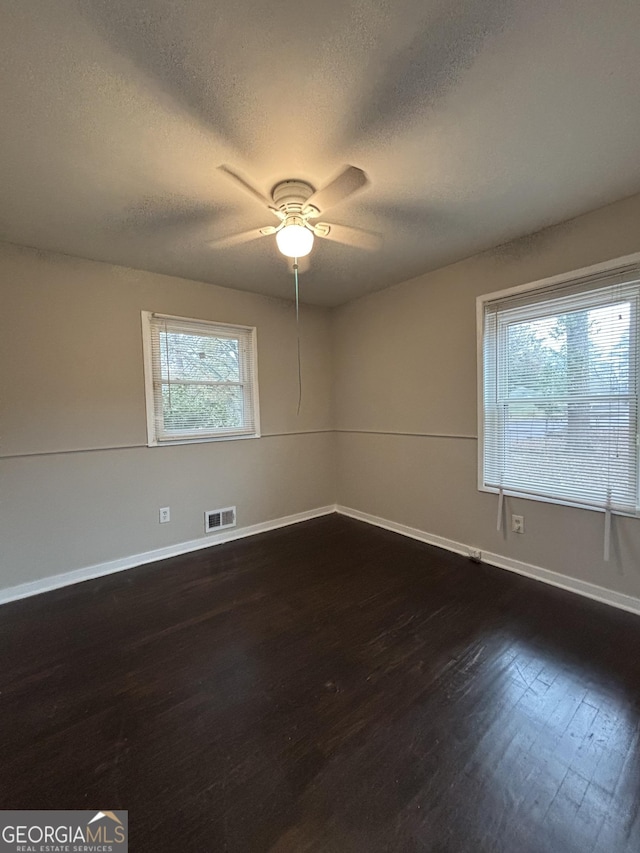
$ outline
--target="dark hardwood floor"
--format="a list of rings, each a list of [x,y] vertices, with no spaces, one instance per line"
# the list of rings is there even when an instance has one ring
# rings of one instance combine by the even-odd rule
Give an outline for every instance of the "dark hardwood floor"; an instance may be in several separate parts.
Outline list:
[[[0,809],[129,809],[130,851],[250,851],[348,853],[395,851],[615,852],[640,850],[640,618],[342,517],[331,516],[0,607]]]

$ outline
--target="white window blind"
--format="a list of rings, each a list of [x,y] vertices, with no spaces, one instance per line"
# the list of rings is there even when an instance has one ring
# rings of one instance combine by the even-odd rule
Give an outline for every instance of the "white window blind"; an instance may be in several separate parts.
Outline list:
[[[145,336],[149,443],[257,436],[258,432],[257,383],[254,328],[143,313],[143,329]]]
[[[630,268],[549,288],[487,300],[483,307],[483,332],[481,488],[546,500],[631,513],[638,509],[638,306],[640,288],[638,268]]]

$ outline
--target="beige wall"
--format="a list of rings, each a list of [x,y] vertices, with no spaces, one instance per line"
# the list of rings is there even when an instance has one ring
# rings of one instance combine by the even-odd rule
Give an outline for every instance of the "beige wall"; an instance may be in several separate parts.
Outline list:
[[[302,306],[301,317],[303,400],[299,417],[296,413],[298,397],[295,316],[292,303],[190,281],[1,244],[0,257],[0,589],[98,563],[201,537],[204,510],[236,504],[241,527],[334,503],[331,391],[330,314],[324,309]],[[146,424],[140,310],[257,326],[262,439],[146,448]],[[170,505],[172,522],[159,526],[158,507]]]
[[[640,195],[526,238],[343,306],[334,314],[334,398],[337,430],[338,503],[442,537],[594,583],[632,596],[640,596],[640,520],[615,518],[612,561],[603,562],[603,515],[598,513],[509,498],[507,511],[525,515],[525,535],[496,532],[497,497],[477,491],[477,444],[475,296],[640,251]]]
[[[302,307],[303,406],[298,418],[294,305],[290,303],[200,283],[0,244],[0,589],[201,537],[203,510],[236,503],[240,527],[339,502],[343,505],[440,536],[640,597],[640,519],[615,519],[611,563],[602,560],[603,520],[602,514],[509,498],[507,511],[525,514],[524,536],[495,531],[496,497],[476,491],[477,451],[475,296],[639,251],[640,199],[639,195],[535,235],[331,311]],[[262,439],[147,448],[140,322],[140,310],[257,325]],[[158,507],[171,505],[172,522],[158,525]]]

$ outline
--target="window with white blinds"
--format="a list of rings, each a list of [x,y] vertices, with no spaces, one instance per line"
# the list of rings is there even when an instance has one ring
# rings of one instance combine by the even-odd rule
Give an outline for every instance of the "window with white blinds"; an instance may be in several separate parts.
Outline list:
[[[149,444],[259,436],[255,331],[253,327],[236,326],[142,312],[145,353],[145,372]]]
[[[481,298],[482,354],[480,489],[633,514],[638,510],[638,305],[640,294],[640,269],[636,266],[612,271],[537,290]]]

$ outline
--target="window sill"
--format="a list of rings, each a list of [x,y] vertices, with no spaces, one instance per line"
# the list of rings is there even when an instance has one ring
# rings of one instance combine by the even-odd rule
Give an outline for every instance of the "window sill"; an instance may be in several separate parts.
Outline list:
[[[261,437],[260,433],[250,433],[248,434],[236,434],[201,437],[187,437],[171,439],[155,440],[148,442],[148,447],[155,447],[171,446],[191,444],[199,444],[215,442],[252,439],[256,439]]]
[[[503,492],[504,497],[511,497],[529,501],[545,503],[600,513],[606,512],[606,507],[586,504],[563,499],[540,496],[508,489],[504,489]],[[618,509],[612,507],[611,512],[615,515],[632,518],[640,518],[640,509],[634,512],[633,511]],[[498,488],[481,485],[478,485],[478,491],[484,493],[499,495],[500,491]]]

